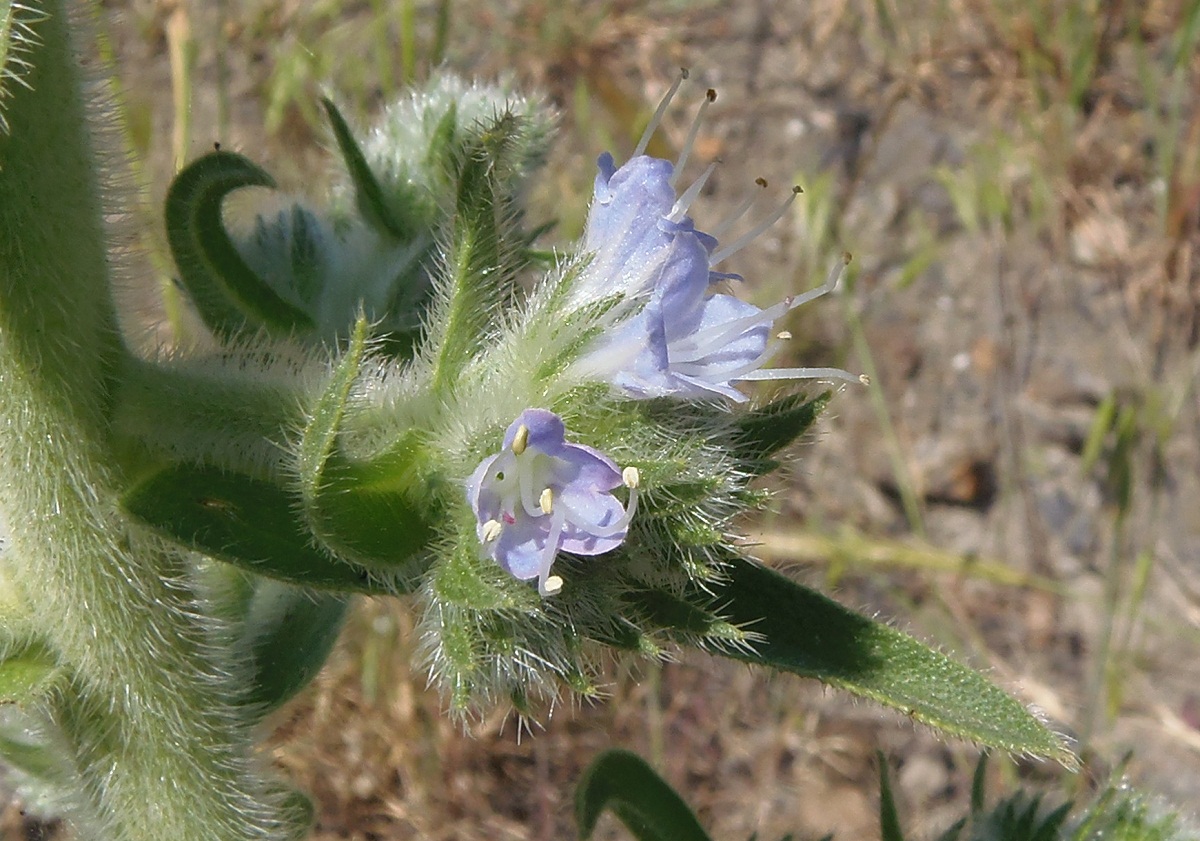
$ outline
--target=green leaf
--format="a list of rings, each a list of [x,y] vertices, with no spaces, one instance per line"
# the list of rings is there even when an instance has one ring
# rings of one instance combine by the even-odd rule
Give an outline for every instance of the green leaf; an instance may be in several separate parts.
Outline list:
[[[770,457],[803,435],[812,425],[833,394],[827,391],[812,400],[803,395],[790,395],[760,408],[748,412],[739,419],[734,444],[735,450],[742,459],[760,465],[760,475],[770,472],[776,465]]]
[[[712,596],[727,621],[763,637],[750,651],[706,646],[715,653],[813,678],[897,709],[915,719],[952,735],[1011,752],[1051,758],[1072,769],[1078,763],[1064,741],[1026,710],[1024,706],[980,675],[895,629],[863,617],[823,595],[758,564],[735,557],[727,566],[725,579],[710,586]]]
[[[178,465],[163,469],[134,486],[122,499],[125,509],[164,536],[219,560],[229,562],[260,575],[308,587],[340,591],[391,592],[390,588],[374,580],[370,573],[334,559],[314,547],[309,536],[299,527],[293,498],[272,483],[206,466]]]
[[[367,162],[347,123],[333,102],[327,98],[322,98],[321,102],[326,112],[338,146],[355,189],[356,203],[360,213],[368,223],[399,240],[410,238],[411,234],[405,231],[404,226],[395,218],[386,200],[383,190]]]
[[[58,665],[52,653],[40,645],[16,645],[0,659],[0,704],[25,704],[47,688],[58,671]]]
[[[318,592],[271,580],[260,580],[250,601],[245,619],[245,638],[251,655],[252,675],[248,703],[263,715],[281,706],[309,683],[320,671],[344,624],[350,603],[348,595]]]
[[[411,587],[429,563],[425,551],[435,533],[432,523],[438,512],[430,506],[423,468],[424,449],[417,430],[401,436],[385,452],[365,462],[351,459],[337,449],[338,433],[365,353],[367,323],[360,317],[346,351],[336,367],[326,389],[316,403],[300,444],[300,487],[304,513],[311,531],[330,551],[353,562],[395,573]]]
[[[25,806],[36,814],[59,815],[65,805],[72,802],[71,795],[79,790],[82,783],[72,766],[70,758],[50,735],[55,726],[42,715],[29,710],[6,706],[0,713],[0,759],[7,768],[11,786],[16,789]]]
[[[435,350],[432,387],[440,393],[453,390],[465,365],[489,340],[491,326],[513,289],[513,277],[523,263],[515,242],[508,242],[513,212],[500,182],[502,164],[508,161],[520,122],[511,112],[499,115],[456,155],[455,211],[443,261],[440,301],[427,340]]]
[[[233,153],[216,151],[199,158],[178,174],[168,190],[165,212],[168,241],[182,280],[203,319],[214,332],[225,337],[262,325],[273,331],[283,333],[313,331],[316,325],[305,312],[285,300],[249,268],[226,232],[221,211],[223,200],[231,191],[248,186],[276,186],[271,176],[245,157]]]
[[[576,823],[580,837],[585,840],[590,838],[604,809],[609,808],[639,841],[711,841],[688,806],[670,786],[643,760],[635,754],[624,750],[615,749],[602,753],[589,767],[576,790],[575,801]]]

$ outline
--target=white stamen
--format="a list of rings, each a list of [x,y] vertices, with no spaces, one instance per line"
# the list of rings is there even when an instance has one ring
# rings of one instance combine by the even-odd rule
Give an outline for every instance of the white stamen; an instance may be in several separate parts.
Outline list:
[[[695,141],[706,110],[717,97],[716,91],[710,88],[706,92],[705,97],[698,110],[678,158],[674,166],[674,170],[668,182],[673,188],[677,182],[679,176],[687,161]]]
[[[798,185],[777,210],[729,244],[719,249],[710,256],[710,266],[714,266],[743,248],[772,226],[785,214],[802,190]]]
[[[482,538],[485,543],[491,543],[497,540],[500,536],[503,530],[503,524],[499,521],[494,519],[490,519],[483,524],[482,531]]]
[[[862,383],[862,377],[838,368],[773,368],[769,369],[761,369],[746,373],[740,376],[729,378],[747,381],[758,381],[792,379],[819,379],[840,380],[853,383]]]
[[[717,166],[718,162],[712,162],[705,170],[698,179],[691,184],[675,203],[666,218],[673,222],[681,221],[691,203],[694,201]]]
[[[519,455],[523,454],[527,448],[530,432],[528,428],[525,424],[521,424],[516,431],[511,447],[514,454]]]
[[[727,219],[719,224],[708,233],[718,240],[742,217],[759,198],[759,193],[752,192]],[[755,180],[755,184],[764,189],[768,187],[768,181],[764,178],[760,177]]]
[[[831,269],[824,284],[787,301],[787,309],[791,310],[836,290],[845,276],[847,267],[851,260],[851,255],[847,252],[843,254],[842,261]]]
[[[782,341],[786,341],[793,338],[792,332],[784,330],[776,334],[776,338]]]
[[[639,493],[640,473],[635,467],[629,466],[622,471],[622,479],[629,492],[629,501],[622,516],[608,525],[599,525],[590,523],[584,514],[573,508],[562,498],[558,499],[557,510],[566,510],[570,521],[578,525],[589,534],[596,537],[609,537],[626,531],[637,510]]]
[[[644,153],[654,133],[657,129],[667,108],[684,80],[688,78],[688,72],[687,68],[682,68],[680,74],[664,96],[655,111],[631,157],[637,157]]]
[[[541,559],[539,578],[539,592],[543,597],[555,594],[562,587],[561,578],[550,575],[550,570],[557,554],[559,543],[566,521],[566,512],[560,507],[552,516]],[[555,587],[554,579],[559,579]]]
[[[530,470],[526,466],[526,469],[518,469],[518,484],[521,503],[524,510],[530,517],[539,517],[543,515],[541,497],[545,493],[536,491],[533,485],[533,477]],[[536,498],[534,493],[540,493]]]
[[[730,342],[759,326],[772,324],[774,320],[787,312],[787,304],[778,304],[761,312],[728,321],[698,331],[685,339],[672,344],[669,349],[671,364],[698,361],[723,348]]]
[[[554,495],[551,488],[547,487],[542,492],[539,498],[539,507],[544,514],[552,514],[554,507]]]

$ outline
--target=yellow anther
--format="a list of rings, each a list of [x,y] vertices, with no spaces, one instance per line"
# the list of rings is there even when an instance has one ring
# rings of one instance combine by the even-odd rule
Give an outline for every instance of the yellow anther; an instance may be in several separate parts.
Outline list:
[[[871,383],[870,377],[865,374],[859,374],[859,381],[865,386],[869,386]]]
[[[542,588],[543,594],[548,596],[556,594],[562,589],[564,582],[560,576],[554,575],[550,575],[546,580]]]
[[[523,454],[527,450],[530,431],[526,425],[521,424],[516,431],[511,447],[514,454],[519,455]]]
[[[785,341],[792,339],[794,337],[790,331],[785,330],[780,332],[776,335],[778,339]]]
[[[484,542],[491,543],[498,539],[503,529],[502,523],[494,519],[490,519],[483,524],[482,535]]]
[[[551,514],[553,511],[553,505],[554,497],[552,489],[548,487],[542,491],[539,500],[539,506],[544,514]]]
[[[640,472],[635,466],[627,466],[622,472],[622,479],[623,483],[627,488],[636,489],[640,483]]]

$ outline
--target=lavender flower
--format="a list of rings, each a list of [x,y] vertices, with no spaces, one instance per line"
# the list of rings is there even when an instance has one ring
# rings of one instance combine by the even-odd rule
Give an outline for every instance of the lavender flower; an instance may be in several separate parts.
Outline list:
[[[632,466],[621,472],[609,458],[589,446],[565,443],[563,421],[558,415],[543,409],[527,409],[507,428],[502,451],[483,460],[467,482],[467,498],[477,518],[477,532],[484,552],[520,581],[537,578],[542,596],[556,594],[563,586],[562,578],[549,572],[559,550],[581,555],[597,555],[613,550],[623,542],[636,509],[638,473]],[[627,510],[610,492],[623,484],[631,490]]]
[[[837,267],[822,286],[764,310],[726,294],[708,292],[714,283],[740,277],[714,270],[715,266],[750,243],[783,216],[799,192],[798,188],[768,217],[721,249],[716,236],[697,230],[687,211],[716,166],[712,165],[676,199],[676,180],[694,142],[703,112],[717,95],[709,90],[676,165],[642,153],[685,73],[667,94],[631,159],[618,169],[608,152],[602,155],[582,248],[593,255],[573,291],[576,304],[619,295],[620,301],[611,313],[612,327],[578,362],[581,375],[609,381],[631,397],[729,398],[740,402],[747,399],[732,383],[750,380],[818,378],[860,381],[860,377],[832,368],[762,369],[781,346],[770,338],[774,322],[792,309],[834,290],[841,278],[845,263]],[[713,232],[718,235],[729,229],[752,205],[753,197]]]

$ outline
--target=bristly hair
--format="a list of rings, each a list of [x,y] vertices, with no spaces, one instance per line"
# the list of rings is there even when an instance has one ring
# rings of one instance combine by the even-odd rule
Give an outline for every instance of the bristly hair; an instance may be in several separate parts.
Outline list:
[[[25,78],[32,67],[26,58],[31,48],[37,45],[38,41],[34,26],[46,17],[46,13],[19,2],[10,2],[0,16],[0,135],[7,134],[9,129],[5,116],[5,101],[12,97],[12,85],[29,86]]]

